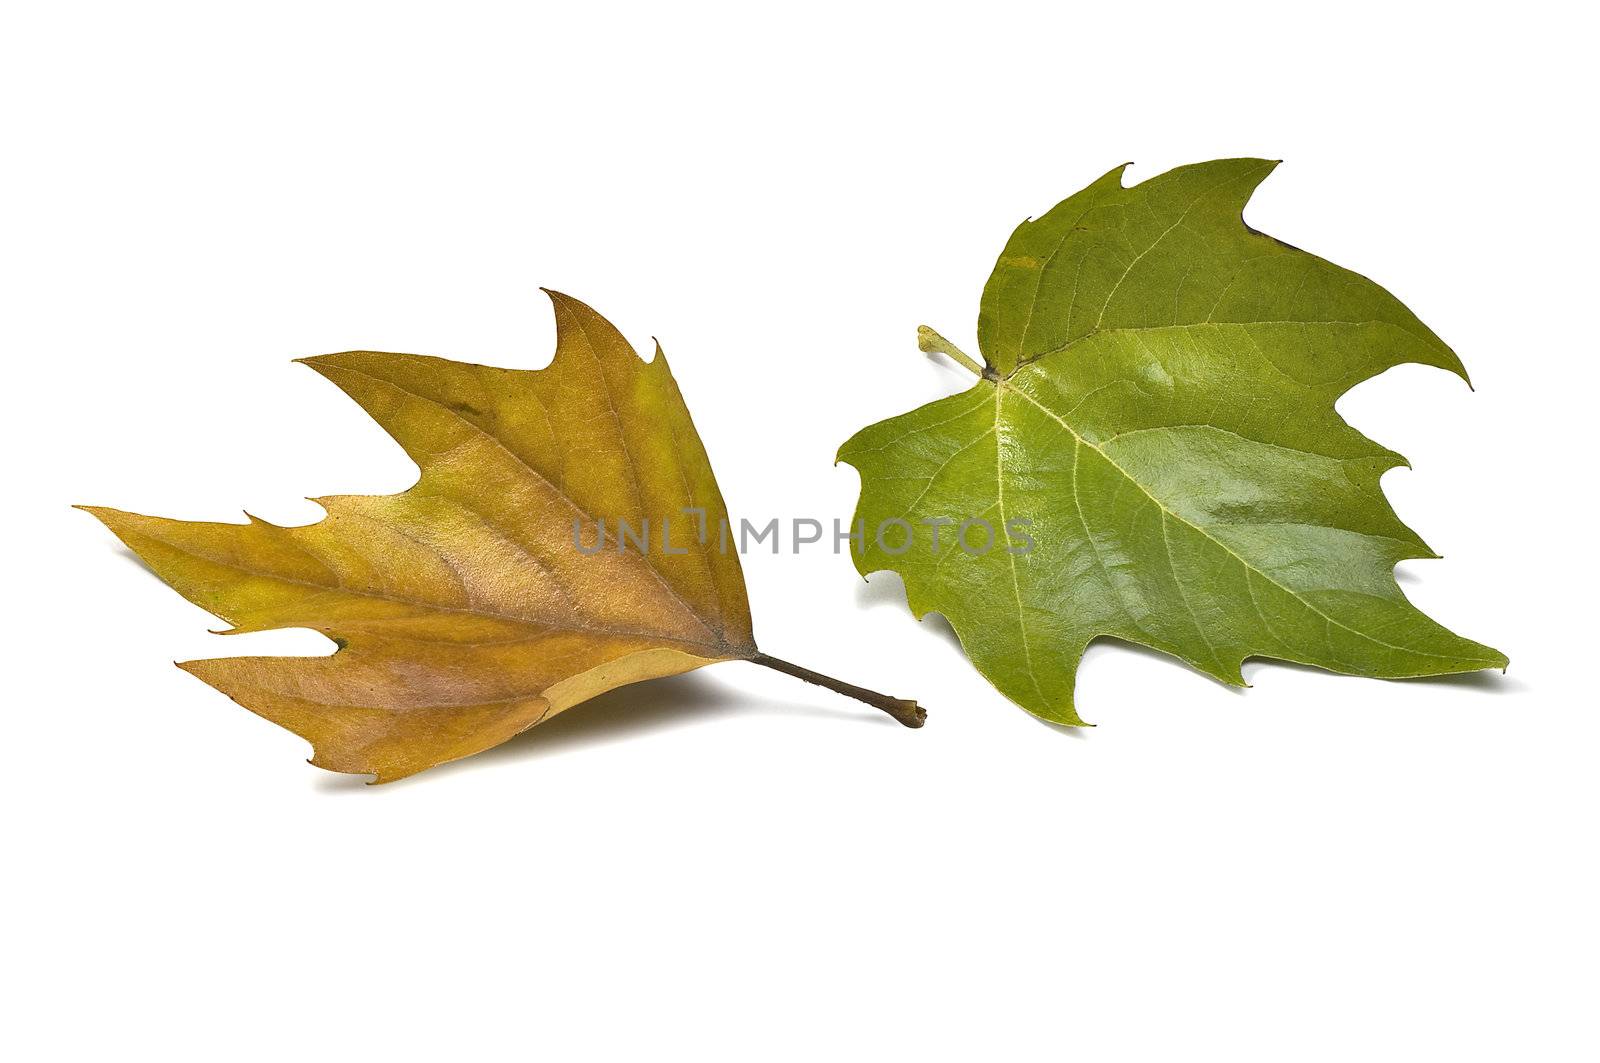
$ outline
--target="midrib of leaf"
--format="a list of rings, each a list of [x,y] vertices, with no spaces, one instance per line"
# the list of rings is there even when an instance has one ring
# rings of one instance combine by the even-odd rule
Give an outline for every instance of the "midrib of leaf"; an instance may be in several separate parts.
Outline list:
[[[997,393],[1008,390],[1034,406],[1069,433],[1078,445],[1091,449],[1130,483],[1166,516],[1193,530],[1233,558],[1246,572],[1247,583],[1252,574],[1283,591],[1327,623],[1374,644],[1400,652],[1446,660],[1482,660],[1497,663],[1487,658],[1465,658],[1426,651],[1387,642],[1334,619],[1300,594],[1252,564],[1223,541],[1210,534],[1204,527],[1193,522],[1168,507],[1143,484],[1100,447],[1091,442],[1062,417],[1024,391],[1008,383],[1008,379],[993,381]],[[1270,633],[1272,627],[1257,605],[1257,611]],[[1002,404],[996,399],[997,429]],[[1174,579],[1181,589],[1182,581],[1174,569]],[[1020,592],[1018,593],[1019,625],[1021,621]]]
[[[482,437],[490,441],[514,461],[518,466],[551,490],[585,521],[595,524],[595,518],[566,493],[525,461],[501,440],[464,416],[461,412],[402,386],[388,379],[350,367],[329,365],[336,371],[348,372],[368,378],[445,412]],[[630,556],[638,557],[656,580],[713,639],[713,643],[703,644],[673,636],[655,636],[696,645],[710,645],[720,649],[728,649],[725,637],[683,599],[681,595],[656,567],[647,555],[633,550],[623,549]],[[635,487],[635,496],[641,508],[643,504],[637,488],[637,471],[626,442],[622,441],[622,447]],[[547,567],[513,537],[508,537],[528,559],[541,568]],[[621,424],[607,385],[606,392],[608,405],[617,419],[619,439],[621,435]],[[458,499],[451,499],[459,504],[467,505]],[[485,525],[493,527],[490,521],[484,520]],[[585,333],[585,346],[590,347]],[[601,371],[602,384],[605,379]],[[618,543],[625,548],[626,543]]]
[[[625,426],[618,410],[603,365],[585,324],[579,316],[574,322],[592,361],[615,426],[617,438],[628,468],[636,505],[642,514],[645,508],[643,492],[639,479],[637,465],[628,442]],[[720,588],[709,561],[702,552],[695,553],[713,586],[719,589],[716,604],[718,628],[714,628],[690,606],[668,582],[650,559],[647,550],[642,556],[647,566],[678,601],[710,633],[719,634],[724,618],[721,613]],[[675,462],[673,466],[685,491],[685,503],[695,501],[680,468]],[[719,643],[726,640],[719,637]]]
[[[1255,177],[1264,169],[1269,172],[1277,164],[1269,163],[1263,167],[1230,176],[1203,189],[1189,202],[1178,218],[1160,233],[1142,250],[1133,256],[1103,300],[1094,323],[1085,335],[1069,341],[1059,351],[1098,333],[1106,311],[1114,297],[1139,263],[1186,221],[1197,206],[1218,190]],[[1024,357],[1022,353],[1037,310],[1046,272],[1084,218],[1092,210],[1103,205],[1098,199],[1085,204],[1071,225],[1063,226],[1061,236],[1038,270],[1034,289],[1017,346],[1016,363],[1006,376],[1012,375],[1024,365],[1054,351]],[[1079,275],[1074,275],[1072,306],[1076,304]],[[1141,186],[1123,188],[1119,186],[1115,191],[1126,194],[1139,190]],[[1069,326],[1072,309],[1069,305],[1068,314]],[[1140,203],[1148,209],[1148,204],[1141,199]],[[1130,204],[1119,204],[1124,210]]]
[[[578,624],[545,621],[476,606],[468,607],[452,606],[389,594],[380,591],[350,587],[340,583],[320,583],[249,566],[233,560],[220,558],[193,550],[144,528],[136,534],[156,541],[185,555],[253,576],[314,590],[333,591],[346,595],[388,601],[422,610],[501,620],[540,630],[570,631],[652,639],[705,648],[714,648],[693,640],[653,631],[636,631],[601,625]],[[329,625],[328,630],[337,630],[337,625]],[[412,638],[406,635],[389,637]]]
[[[1041,703],[1048,701],[1041,688],[1033,665],[1026,621],[1024,616],[1015,556],[1008,548],[1006,552],[1017,611],[1018,628],[1020,633],[1025,665],[1030,680]],[[1003,415],[1002,404],[1005,387],[997,382],[995,388],[995,425],[991,430],[995,437],[996,453],[996,479],[997,505],[1002,529],[1008,528],[1004,499],[1004,449],[1001,445],[1000,424]]]

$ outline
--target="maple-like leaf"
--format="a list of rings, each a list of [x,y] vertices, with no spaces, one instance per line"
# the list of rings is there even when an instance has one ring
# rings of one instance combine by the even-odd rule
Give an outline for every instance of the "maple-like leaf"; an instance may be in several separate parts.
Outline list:
[[[247,524],[197,523],[85,506],[180,594],[234,625],[227,634],[298,626],[324,632],[340,647],[332,656],[200,660],[181,666],[251,710],[312,741],[316,766],[391,780],[492,747],[606,690],[727,660],[751,660],[866,700],[913,727],[924,717],[915,703],[877,695],[762,654],[756,647],[739,557],[715,531],[728,515],[704,449],[660,348],[648,364],[604,318],[578,300],[549,292],[557,318],[557,352],[543,371],[514,371],[407,354],[351,352],[302,360],[345,391],[400,443],[422,471],[418,483],[400,495],[321,497],[326,518],[305,527],[279,527],[251,516]]]
[[[1240,158],[1182,167],[1132,187],[1123,187],[1121,166],[1012,234],[983,293],[978,329],[983,368],[926,328],[921,346],[950,354],[982,376],[972,389],[864,429],[838,452],[862,474],[858,513],[867,533],[853,554],[862,575],[889,568],[902,574],[913,613],[943,613],[979,670],[1010,698],[1045,719],[1078,725],[1073,678],[1087,644],[1106,635],[1162,650],[1227,683],[1242,685],[1241,663],[1257,655],[1366,676],[1407,678],[1506,666],[1505,655],[1447,631],[1408,603],[1392,575],[1398,560],[1437,556],[1397,517],[1380,490],[1380,476],[1405,460],[1344,423],[1333,404],[1350,387],[1400,363],[1419,362],[1467,377],[1455,354],[1388,292],[1365,278],[1254,231],[1242,222],[1243,205],[1276,163]],[[996,545],[985,552],[983,525],[972,524],[965,549],[957,539],[960,521],[972,519],[996,529]]]

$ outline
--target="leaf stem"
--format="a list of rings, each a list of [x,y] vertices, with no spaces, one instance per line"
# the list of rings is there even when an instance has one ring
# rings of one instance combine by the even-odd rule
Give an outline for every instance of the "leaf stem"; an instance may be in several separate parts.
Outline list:
[[[976,375],[983,376],[983,367],[936,331],[925,325],[920,325],[917,330],[919,349],[928,354],[940,353],[944,354]]]
[[[882,710],[906,727],[919,729],[925,722],[926,712],[914,701],[895,698],[844,682],[758,651],[750,660],[754,663],[829,689]]]

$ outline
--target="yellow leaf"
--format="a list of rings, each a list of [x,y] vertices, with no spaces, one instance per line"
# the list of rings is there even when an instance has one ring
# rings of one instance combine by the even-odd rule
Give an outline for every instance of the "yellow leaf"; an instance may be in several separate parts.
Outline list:
[[[311,741],[317,766],[389,781],[490,748],[606,690],[727,660],[752,660],[849,693],[869,694],[765,656],[756,647],[739,557],[714,534],[727,511],[704,449],[662,353],[645,363],[609,322],[577,300],[550,291],[559,330],[556,355],[546,370],[514,371],[404,354],[349,352],[303,360],[353,398],[402,445],[422,471],[418,484],[398,495],[317,498],[327,517],[312,525],[282,528],[250,516],[248,524],[197,523],[85,506],[181,595],[230,622],[232,633],[300,626],[321,631],[340,646],[332,656],[201,660],[179,665],[244,706]],[[873,695],[865,699],[914,727],[922,721],[915,704]],[[654,540],[618,542],[619,520]]]

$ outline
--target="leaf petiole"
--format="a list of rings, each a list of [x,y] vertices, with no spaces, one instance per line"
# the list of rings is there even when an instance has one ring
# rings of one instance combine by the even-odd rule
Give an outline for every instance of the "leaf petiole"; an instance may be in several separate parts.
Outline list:
[[[895,698],[844,682],[758,651],[755,655],[749,658],[751,662],[826,688],[882,710],[906,727],[919,729],[925,723],[926,713],[915,701]]]
[[[919,325],[918,330],[918,348],[928,354],[940,353],[947,356],[980,377],[984,375],[983,367],[936,331],[925,325]]]

